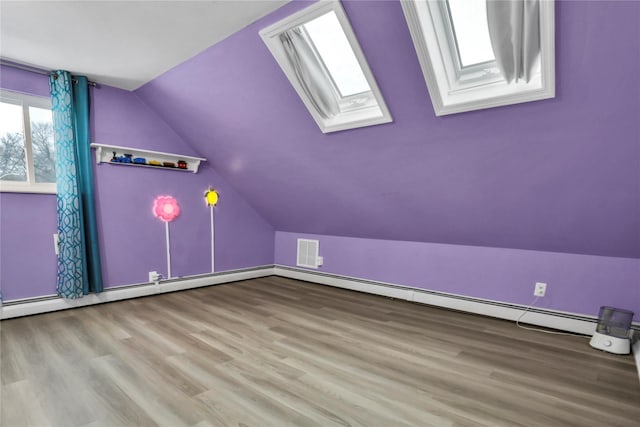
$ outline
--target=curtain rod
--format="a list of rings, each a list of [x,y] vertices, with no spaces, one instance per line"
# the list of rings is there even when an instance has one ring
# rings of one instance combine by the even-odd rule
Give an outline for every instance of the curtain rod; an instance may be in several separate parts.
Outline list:
[[[53,71],[40,68],[33,66],[26,65],[18,63],[4,59],[0,59],[0,65],[6,66],[18,69],[35,73],[49,76],[53,74]],[[96,82],[88,81],[88,85],[94,87],[98,87]],[[74,83],[78,81],[76,79],[72,79]]]

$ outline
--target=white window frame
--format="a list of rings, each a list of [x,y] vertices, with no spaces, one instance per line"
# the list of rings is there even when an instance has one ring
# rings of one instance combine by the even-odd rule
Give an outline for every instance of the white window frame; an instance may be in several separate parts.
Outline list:
[[[36,182],[35,177],[35,172],[31,138],[31,124],[29,112],[29,107],[34,107],[52,110],[51,100],[47,97],[41,97],[5,90],[0,90],[0,101],[11,104],[22,106],[24,142],[27,182],[13,181],[9,181],[0,179],[0,192],[34,193],[49,194],[56,194],[56,183],[50,183]]]
[[[263,40],[323,133],[327,133],[356,128],[392,122],[393,120],[346,15],[339,1],[331,0],[322,0],[258,32]],[[306,23],[331,11],[334,11],[351,46],[374,97],[369,97],[368,92],[344,97],[338,97],[338,103],[345,109],[340,114],[328,119],[323,117],[314,107],[312,102],[300,84],[281,44],[279,37],[282,33]],[[374,98],[377,104],[373,106],[381,111],[381,115],[373,118],[367,116],[367,107],[372,105]],[[368,98],[362,101],[363,106],[352,109],[343,107],[364,96]],[[331,83],[339,95],[334,82],[329,78]]]
[[[494,62],[461,68],[459,62],[457,48],[452,36],[447,6],[443,0],[400,0],[429,92],[436,116],[445,115],[551,98],[555,97],[555,27],[554,0],[540,0],[541,71],[540,77],[528,83],[522,81],[509,84],[501,77]]]
[[[435,30],[441,44],[446,43],[449,54],[443,56],[449,79],[449,84],[457,90],[476,86],[480,84],[488,84],[501,81],[500,71],[495,60],[474,64],[464,67],[462,66],[461,57],[456,39],[454,24],[450,12],[448,0],[435,2],[434,5],[439,9],[432,9],[432,13],[438,14],[438,19],[435,20],[434,25],[439,25]]]

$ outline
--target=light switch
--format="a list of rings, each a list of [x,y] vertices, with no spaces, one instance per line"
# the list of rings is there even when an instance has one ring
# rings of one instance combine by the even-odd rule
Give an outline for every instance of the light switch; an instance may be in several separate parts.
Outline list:
[[[56,232],[55,234],[53,234],[54,247],[55,255],[58,256],[59,254],[59,236]]]

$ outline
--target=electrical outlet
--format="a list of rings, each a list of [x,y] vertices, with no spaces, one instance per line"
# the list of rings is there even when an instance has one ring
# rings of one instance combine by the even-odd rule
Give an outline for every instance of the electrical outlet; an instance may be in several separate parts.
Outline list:
[[[544,297],[546,292],[547,284],[542,282],[538,282],[535,284],[534,291],[534,296],[540,297]]]
[[[150,271],[152,272],[149,272],[149,282],[158,283],[161,277],[161,276],[158,272],[154,271]]]

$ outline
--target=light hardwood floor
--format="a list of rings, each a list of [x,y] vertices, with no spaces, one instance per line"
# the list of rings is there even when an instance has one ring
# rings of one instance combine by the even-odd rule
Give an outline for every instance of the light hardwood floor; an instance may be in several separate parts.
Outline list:
[[[640,418],[640,387],[632,356],[616,356],[591,349],[585,337],[556,336],[517,329],[514,323],[282,278],[272,277],[4,321],[1,325],[1,426],[199,426],[444,426],[638,426]]]

